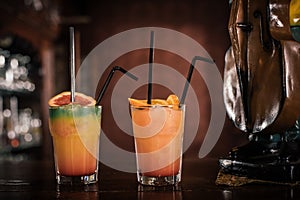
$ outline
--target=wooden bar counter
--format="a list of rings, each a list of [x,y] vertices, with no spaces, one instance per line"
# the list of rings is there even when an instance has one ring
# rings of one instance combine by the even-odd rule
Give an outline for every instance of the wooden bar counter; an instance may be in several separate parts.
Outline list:
[[[112,169],[102,164],[100,166],[99,182],[97,184],[85,186],[58,186],[55,181],[54,168],[54,162],[50,160],[34,159],[27,159],[20,155],[7,159],[0,159],[0,199],[44,199],[42,200],[51,199],[109,199],[113,200],[122,199],[146,199],[165,200],[174,199],[178,200],[199,199],[207,200],[208,199],[222,199],[226,200],[235,199],[249,199],[253,200],[264,199],[300,199],[300,186],[296,187],[279,185],[256,184],[233,187],[216,185],[215,182],[219,170],[217,158],[209,158],[201,159],[192,157],[183,159],[183,169],[182,182],[179,186],[172,188],[165,188],[161,187],[157,188],[147,187],[139,185],[136,180],[136,174],[123,172]]]

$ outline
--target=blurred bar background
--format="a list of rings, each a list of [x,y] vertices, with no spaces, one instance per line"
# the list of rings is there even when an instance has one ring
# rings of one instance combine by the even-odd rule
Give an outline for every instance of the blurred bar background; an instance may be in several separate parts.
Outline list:
[[[92,49],[106,39],[123,31],[141,27],[161,27],[175,30],[185,34],[194,39],[205,48],[218,67],[221,74],[223,74],[224,62],[224,55],[230,45],[227,27],[230,9],[228,0],[163,0],[115,0],[111,1],[83,0],[12,0],[0,2],[0,155],[1,159],[53,159],[51,139],[48,129],[48,106],[47,101],[54,95],[65,90],[70,90],[69,71],[69,61],[68,26],[75,26],[76,50],[76,66],[78,71],[81,62]],[[190,84],[195,90],[200,103],[199,107],[201,119],[197,135],[191,146],[184,155],[189,156],[197,156],[210,122],[210,99],[207,88],[200,74],[195,73]],[[224,129],[215,147],[208,156],[213,157],[224,156],[234,146],[239,145],[246,141],[246,135],[238,131],[228,119],[226,119]],[[109,109],[104,109],[102,128],[112,134],[108,136],[113,142],[122,148],[133,150],[133,139],[124,134],[115,126]],[[109,67],[100,80],[99,86],[103,84],[108,73],[115,63],[122,63],[127,69],[148,62],[148,50],[139,50],[121,56]],[[188,69],[189,63],[170,52],[157,50],[154,61],[173,67],[185,76]],[[110,99],[113,87],[121,76],[120,74],[114,77],[101,104],[105,108],[110,108]],[[155,96],[165,97],[169,91],[154,85],[153,91]],[[176,80],[168,77],[175,85]]]

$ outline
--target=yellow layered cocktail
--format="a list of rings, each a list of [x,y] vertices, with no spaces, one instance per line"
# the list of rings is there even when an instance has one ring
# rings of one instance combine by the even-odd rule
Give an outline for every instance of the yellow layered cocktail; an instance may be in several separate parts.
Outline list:
[[[97,182],[98,176],[98,165],[99,143],[100,130],[101,112],[101,106],[95,106],[95,100],[82,94],[75,94],[75,103],[70,103],[68,100],[70,96],[69,91],[56,96],[49,101],[49,127],[53,142],[57,182],[60,184],[70,182],[80,182],[86,184]]]
[[[179,104],[178,98],[174,95],[170,95],[167,100],[153,99],[149,105],[145,100],[128,99],[131,105],[132,124],[135,142],[135,148],[136,152],[138,180],[141,184],[148,185],[164,185],[177,184],[181,179],[182,148],[184,128],[185,106]]]

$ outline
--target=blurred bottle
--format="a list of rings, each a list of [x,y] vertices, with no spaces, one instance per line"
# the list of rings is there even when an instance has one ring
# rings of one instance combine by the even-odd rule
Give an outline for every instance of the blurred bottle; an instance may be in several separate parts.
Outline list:
[[[290,19],[291,31],[293,36],[296,41],[300,42],[300,0],[291,0],[290,5]]]

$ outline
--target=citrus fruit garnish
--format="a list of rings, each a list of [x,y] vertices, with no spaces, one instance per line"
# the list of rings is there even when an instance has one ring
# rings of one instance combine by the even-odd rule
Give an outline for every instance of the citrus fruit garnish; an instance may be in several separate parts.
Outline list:
[[[142,100],[130,98],[128,98],[130,105],[137,106],[142,106],[157,105],[167,105],[169,104],[165,101],[167,100],[157,99],[153,99],[151,100],[151,104],[149,104],[148,105],[147,100]]]
[[[62,106],[71,104],[71,92],[69,91],[65,91],[53,97],[48,101],[48,105],[53,107],[56,106]],[[75,92],[75,100],[74,104],[78,104],[84,106],[91,106],[96,104],[96,100],[93,98],[84,94],[77,92]]]
[[[147,104],[147,100],[141,100],[130,98],[128,98],[130,105],[135,106],[147,106],[150,104]]]
[[[169,104],[165,101],[167,100],[159,99],[152,99],[151,101],[151,105],[167,105]]]
[[[179,105],[179,98],[174,94],[172,94],[168,96],[167,100],[161,99],[152,99],[151,101],[151,105],[175,105]],[[147,100],[141,100],[130,98],[128,98],[130,105],[137,106],[149,106],[150,104],[147,103]]]
[[[179,99],[176,95],[172,94],[170,95],[169,95],[167,99],[167,103],[171,105],[179,105],[180,103]]]

